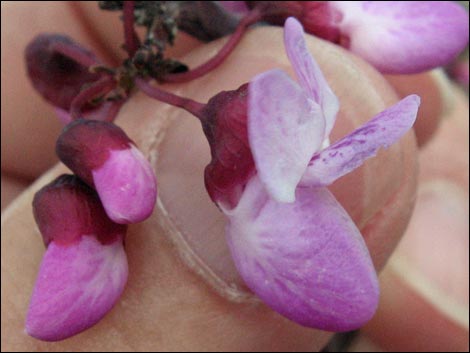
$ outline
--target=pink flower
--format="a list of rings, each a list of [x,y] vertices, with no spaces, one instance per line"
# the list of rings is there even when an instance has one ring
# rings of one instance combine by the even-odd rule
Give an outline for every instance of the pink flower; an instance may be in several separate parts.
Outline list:
[[[150,216],[155,206],[157,191],[156,179],[150,164],[122,129],[111,123],[100,121],[79,119],[66,126],[57,141],[56,151],[61,161],[65,164],[78,176],[90,186],[96,189],[107,215],[115,222],[124,224],[135,223],[142,221]]]
[[[370,256],[359,231],[348,215],[325,186],[361,165],[365,159],[373,157],[379,148],[391,145],[410,129],[416,117],[419,101],[417,96],[410,96],[379,114],[364,125],[329,147],[328,135],[333,127],[339,107],[338,100],[329,87],[320,69],[306,49],[302,27],[296,19],[290,18],[285,23],[285,42],[287,53],[296,73],[299,85],[281,71],[275,69],[257,76],[249,83],[247,106],[245,86],[234,92],[223,92],[208,103],[205,113],[208,117],[215,106],[225,107],[214,117],[202,121],[211,145],[213,160],[206,170],[206,185],[211,196],[227,217],[226,236],[235,263],[246,284],[269,306],[286,317],[302,325],[332,331],[343,331],[357,329],[371,318],[377,306],[379,290],[375,271]],[[242,159],[237,169],[237,157]],[[219,98],[224,104],[216,103]],[[234,112],[228,117],[227,111]]]
[[[463,7],[451,1],[275,1],[266,6],[266,2],[249,2],[265,8],[265,19],[272,23],[281,25],[287,17],[294,16],[304,25],[307,32],[339,44],[360,56],[384,73],[407,74],[420,72],[450,63],[465,47],[468,42],[468,13]]]
[[[53,341],[65,339],[86,329],[98,322],[114,305],[120,297],[127,281],[128,266],[123,244],[127,226],[113,223],[107,216],[96,193],[76,177],[69,175],[62,175],[39,191],[35,196],[33,203],[34,215],[47,249],[41,264],[32,296],[26,320],[26,331],[29,335],[42,340]]]

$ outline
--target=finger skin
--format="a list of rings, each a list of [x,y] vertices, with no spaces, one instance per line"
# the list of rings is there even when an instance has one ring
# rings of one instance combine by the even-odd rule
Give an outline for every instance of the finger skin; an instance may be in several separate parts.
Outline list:
[[[430,300],[437,289],[440,294],[442,289],[437,288],[420,293],[416,284],[410,281],[411,277],[399,272],[395,264],[402,259],[403,254],[413,254],[414,248],[407,247],[393,256],[380,278],[381,285],[383,289],[378,311],[374,318],[361,330],[372,340],[386,350],[395,351],[468,351],[468,289],[454,294],[466,298],[467,305],[466,309],[460,303],[458,316],[462,318],[467,312],[467,321],[466,325],[449,313],[450,304],[456,305],[444,296],[441,301]],[[455,104],[451,111],[443,118],[441,125],[435,136],[420,152],[420,183],[428,185],[432,183],[445,183],[461,191],[459,197],[468,202],[469,139],[468,98],[462,91],[454,88],[452,92]],[[458,248],[457,244],[442,250],[445,256],[453,260],[443,265],[448,266],[445,283],[454,291],[465,286],[462,282],[468,277],[468,252],[466,264],[452,268],[450,264],[459,263],[453,259],[460,259],[464,250]],[[450,242],[458,241],[460,234],[434,234],[430,232],[427,236],[429,242],[433,242],[433,237],[445,237]],[[427,223],[422,225],[426,229],[443,229],[436,223],[433,227],[434,218],[423,220]],[[402,245],[416,245],[416,241],[406,238],[414,235],[406,232]],[[430,264],[427,274],[434,268],[436,264]],[[419,276],[428,282],[428,278],[420,272]],[[468,213],[461,223],[468,223]],[[468,240],[461,245],[468,250]],[[457,247],[458,252],[449,252]],[[435,205],[435,210],[440,207]]]
[[[452,94],[454,103],[450,110],[443,118],[442,123],[433,140],[420,151],[419,158],[421,166],[419,177],[420,182],[424,182],[438,178],[443,178],[454,182],[469,192],[469,112],[468,97],[464,92],[454,86],[451,93]]]
[[[128,285],[122,298],[117,305],[98,325],[77,336],[59,343],[51,344],[40,342],[26,336],[23,332],[23,320],[40,260],[44,251],[32,217],[30,206],[34,191],[63,171],[64,167],[58,166],[39,180],[10,207],[2,222],[2,272],[6,277],[2,291],[2,334],[7,339],[2,341],[2,350],[155,350],[160,350],[247,351],[320,350],[331,334],[301,327],[281,317],[262,304],[232,302],[220,296],[182,261],[171,239],[173,235],[161,220],[166,216],[155,212],[149,220],[130,227],[126,243],[130,271]],[[401,222],[408,219],[416,185],[416,147],[413,133],[409,133],[397,144],[366,163],[363,168],[345,178],[334,189],[337,196],[352,214],[355,221],[362,227],[379,215],[379,209],[385,208],[380,214],[388,218],[386,208],[393,206],[392,219],[387,222],[388,238],[376,237],[373,227],[369,229],[366,239],[376,266],[381,267],[401,235]],[[182,125],[187,135],[178,135],[170,126],[168,136],[179,137],[180,146],[187,140],[204,141],[197,121],[186,113],[138,94],[124,106],[117,121],[158,168],[157,173],[162,203],[166,201],[172,220],[188,210],[176,205],[171,210],[167,200],[181,198],[194,210],[205,209],[214,211],[214,206],[196,190],[187,190],[187,183],[202,188],[202,174],[194,174],[185,179],[181,174],[188,171],[174,148],[165,139],[162,126],[173,121],[179,126],[193,120],[195,125]],[[310,37],[309,44],[343,106],[333,140],[337,139],[397,100],[393,91],[377,72],[356,59],[351,59],[339,48]],[[222,89],[235,89],[255,74],[273,67],[287,67],[282,41],[282,30],[278,28],[262,28],[251,31],[224,64],[204,79],[182,86],[165,87],[203,102]],[[223,43],[219,41],[191,53],[187,58],[188,63],[199,62],[215,51]],[[207,163],[209,156],[207,149],[185,149],[186,155],[192,156],[197,169]],[[179,224],[184,227],[191,223],[212,223],[214,219],[195,217],[194,213]],[[182,183],[172,186],[165,173],[176,172]],[[173,167],[169,160],[180,165],[181,170],[164,171],[164,167]],[[377,242],[391,244],[379,252],[375,250]],[[163,140],[165,151],[156,148]],[[29,254],[26,258],[17,254]],[[263,42],[263,51],[258,49]]]
[[[445,109],[445,92],[443,92],[445,84],[441,82],[445,80],[443,73],[436,70],[419,74],[407,75],[385,75],[388,81],[396,91],[398,95],[402,98],[410,94],[418,94],[421,98],[421,104],[416,121],[413,127],[416,135],[418,146],[422,147],[430,140],[437,131]]]
[[[444,351],[457,352],[468,350],[468,331],[444,315],[433,305],[428,302],[393,272],[386,268],[382,274],[380,282],[384,295],[381,299],[378,311],[375,317],[367,326],[365,330],[366,335],[382,348],[392,352],[400,351],[407,352],[440,352]]]
[[[8,206],[19,194],[27,188],[28,184],[25,180],[18,180],[17,178],[6,175],[2,173],[1,178],[1,208],[2,210]]]

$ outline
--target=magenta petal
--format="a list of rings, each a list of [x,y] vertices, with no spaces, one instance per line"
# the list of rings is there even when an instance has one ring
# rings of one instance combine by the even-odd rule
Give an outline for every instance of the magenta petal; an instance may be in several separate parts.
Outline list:
[[[279,70],[272,70],[257,76],[250,82],[248,90],[248,138],[258,174],[271,196],[279,202],[293,202],[295,198],[295,189],[305,171],[311,157],[319,148],[324,138],[324,118],[319,106],[307,98],[302,89],[283,72]]]
[[[32,296],[26,322],[26,331],[29,335],[42,340],[53,341],[65,339],[86,329],[98,322],[114,305],[121,295],[127,280],[128,272],[127,258],[123,248],[122,238],[108,245],[101,244],[95,237],[83,235],[78,242],[64,246],[51,242],[44,256]]]
[[[298,188],[296,194],[296,202],[291,204],[276,202],[268,197],[258,178],[254,177],[247,186],[238,206],[225,214],[230,218],[225,233],[237,268],[248,286],[270,307],[284,316],[302,325],[319,329],[334,331],[345,331],[359,328],[371,318],[377,308],[379,291],[376,274],[367,249],[361,235],[349,216],[326,188]]]
[[[156,181],[152,168],[146,159],[129,138],[122,129],[111,123],[101,121],[78,119],[65,127],[57,141],[56,151],[61,161],[90,186],[95,188],[108,215],[114,222],[123,224],[139,222],[145,219],[152,213],[156,200],[156,194],[157,190]]]
[[[348,2],[331,2],[331,6],[343,13],[343,19],[339,26],[343,35],[348,38],[348,46],[350,50],[367,60],[382,72],[400,74],[417,73],[447,64],[461,52],[468,42],[468,14],[463,7],[451,1],[360,1]]]
[[[102,166],[92,171],[94,185],[108,216],[115,222],[123,224],[134,223],[142,221],[149,217],[153,210],[156,201],[157,191],[156,180],[151,165],[139,150],[135,146],[131,144],[128,149],[116,150],[111,150],[107,159]]]
[[[284,30],[284,40],[287,54],[292,65],[295,71],[301,86],[314,101],[321,106],[326,121],[325,132],[325,137],[327,139],[334,124],[339,107],[339,103],[337,98],[329,86],[320,68],[311,55],[306,46],[304,36],[304,32],[302,26],[297,19],[291,17],[286,20]]]
[[[305,186],[315,186],[328,185],[332,183],[337,179],[357,168],[367,159],[374,156],[381,147],[386,148],[400,139],[412,126],[416,118],[418,108],[420,104],[420,98],[415,95],[410,95],[391,107],[380,113],[368,122],[357,129],[345,137],[315,155],[312,159],[301,181],[300,185]]]

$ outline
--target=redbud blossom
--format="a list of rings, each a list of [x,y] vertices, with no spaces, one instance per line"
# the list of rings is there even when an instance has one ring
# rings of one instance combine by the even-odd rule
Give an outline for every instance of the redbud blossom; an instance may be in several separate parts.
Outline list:
[[[33,203],[34,216],[47,248],[43,258],[32,295],[26,320],[26,331],[29,335],[42,340],[51,341],[62,340],[78,333],[97,323],[114,305],[120,297],[126,284],[128,273],[127,257],[124,251],[123,242],[127,227],[113,222],[108,218],[95,191],[90,188],[76,177],[69,175],[62,175],[36,193]]]
[[[156,178],[150,164],[122,129],[111,123],[99,121],[79,119],[65,127],[58,139],[56,147],[57,154],[62,162],[91,187],[95,188],[108,215],[114,222],[126,224],[139,222],[149,217],[155,205],[157,192]]]
[[[358,167],[368,158],[373,157],[379,148],[390,146],[412,127],[420,101],[417,96],[410,96],[378,115],[362,126],[329,147],[329,135],[334,125],[339,107],[339,103],[318,66],[306,48],[301,25],[293,17],[286,21],[284,38],[287,53],[298,79],[298,84],[280,70],[272,70],[255,77],[248,86],[244,85],[235,91],[221,93],[212,98],[202,112],[201,120],[211,148],[212,159],[205,172],[206,186],[211,197],[227,217],[226,236],[235,264],[245,282],[268,306],[299,324],[324,330],[341,331],[357,329],[371,318],[377,308],[379,291],[375,270],[361,234],[347,213],[325,186]]]

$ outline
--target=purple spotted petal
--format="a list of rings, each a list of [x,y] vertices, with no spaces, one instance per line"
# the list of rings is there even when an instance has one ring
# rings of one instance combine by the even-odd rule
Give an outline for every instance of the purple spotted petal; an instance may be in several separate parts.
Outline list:
[[[311,99],[321,106],[326,122],[325,137],[327,139],[334,124],[339,107],[339,103],[337,98],[329,86],[320,68],[311,55],[306,46],[304,36],[304,32],[302,26],[297,19],[291,17],[286,20],[284,28],[284,39],[286,51],[290,61],[296,73],[299,83]]]
[[[302,179],[300,185],[305,186],[315,186],[328,185],[332,183],[340,177],[350,172],[358,167],[367,159],[374,156],[381,147],[386,148],[394,143],[406,133],[412,126],[416,118],[418,108],[420,104],[420,98],[415,95],[410,95],[391,107],[377,115],[368,122],[348,135],[327,148],[316,154],[312,159],[307,170]]]
[[[368,61],[381,71],[387,73],[407,74],[420,72],[447,64],[461,52],[468,42],[468,14],[461,6],[451,1],[342,1],[340,2],[330,2],[333,7],[343,13],[343,19],[339,26],[344,37],[348,38],[346,45],[352,51]]]
[[[130,144],[128,149],[115,150],[111,150],[107,159],[102,166],[92,171],[94,185],[108,216],[116,223],[126,224],[139,222],[145,220],[152,213],[156,200],[157,191],[156,180],[152,169],[149,163],[143,155],[134,145]]]
[[[248,184],[240,201],[236,208],[225,213],[229,219],[226,231],[229,246],[236,265],[246,284],[270,307],[284,316],[304,326],[333,331],[343,331],[357,329],[371,318],[377,307],[379,290],[375,271],[368,252],[360,233],[348,215],[326,188],[298,188],[296,194],[296,202],[289,204],[276,202],[267,195],[258,177],[253,177]]]
[[[26,322],[26,332],[30,335],[41,340],[54,341],[65,339],[86,329],[98,322],[114,305],[123,291],[128,275],[128,265],[121,238],[111,244],[103,245],[95,237],[83,235],[79,241],[69,245],[60,245],[54,242],[50,243],[42,262],[32,296]]]
[[[324,119],[319,106],[307,98],[302,89],[283,72],[279,70],[272,70],[257,76],[250,82],[248,90],[248,138],[258,174],[270,195],[279,202],[293,202],[295,198],[295,189],[303,174],[312,156],[319,148],[324,138]]]

